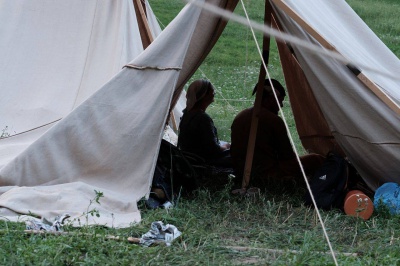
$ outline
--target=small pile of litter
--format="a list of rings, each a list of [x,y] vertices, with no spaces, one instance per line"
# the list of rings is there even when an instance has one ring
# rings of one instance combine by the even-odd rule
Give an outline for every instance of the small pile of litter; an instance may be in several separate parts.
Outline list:
[[[139,244],[146,246],[150,246],[154,244],[157,244],[164,243],[168,246],[170,246],[173,240],[177,238],[182,234],[174,225],[170,225],[170,224],[165,225],[160,221],[156,221],[158,222],[153,222],[151,225],[151,229],[147,233],[143,234],[139,241]]]
[[[66,219],[70,217],[70,215],[68,214],[62,214],[64,215],[57,216],[53,222],[48,221],[47,219],[43,218],[41,220],[35,219],[30,219],[25,222],[26,224],[26,229],[29,230],[37,231],[56,232],[60,232],[62,231],[62,227],[65,220]]]
[[[140,238],[128,237],[128,242],[142,245],[148,247],[155,244],[165,244],[166,246],[170,246],[172,242],[182,234],[174,225],[169,224],[165,225],[160,221],[156,221],[151,224],[151,229]],[[67,213],[56,217],[54,222],[51,222],[44,218],[40,219],[31,219],[26,221],[26,228],[25,232],[31,234],[47,234],[64,235],[69,233],[62,230],[63,223],[66,219],[70,217]],[[124,240],[117,236],[106,236],[107,239],[120,240]],[[86,233],[81,235],[87,235]]]

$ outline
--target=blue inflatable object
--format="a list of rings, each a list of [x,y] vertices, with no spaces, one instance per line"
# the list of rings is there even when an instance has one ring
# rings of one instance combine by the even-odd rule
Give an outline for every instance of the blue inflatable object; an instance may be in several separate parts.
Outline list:
[[[384,184],[378,188],[375,192],[374,199],[374,206],[376,209],[383,208],[387,208],[390,212],[392,214],[400,214],[400,185],[396,183],[390,182]]]

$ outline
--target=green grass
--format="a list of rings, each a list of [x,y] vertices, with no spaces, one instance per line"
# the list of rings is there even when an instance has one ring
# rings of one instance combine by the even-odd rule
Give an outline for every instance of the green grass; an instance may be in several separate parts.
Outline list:
[[[300,203],[303,191],[292,187],[267,189],[258,198],[238,198],[230,195],[231,186],[228,186],[218,191],[198,190],[191,198],[182,198],[176,208],[169,210],[148,210],[140,203],[143,221],[139,224],[125,229],[110,229],[98,227],[67,228],[72,234],[67,236],[39,235],[29,235],[24,233],[25,224],[0,221],[0,265],[181,265],[334,265],[330,254],[320,254],[329,250],[314,210],[307,208]],[[235,114],[252,103],[251,91],[257,79],[260,63],[249,30],[234,23],[228,23],[227,29],[194,78],[207,77],[215,84],[218,92],[216,99],[209,112],[214,119],[222,139],[230,140],[229,128]],[[375,212],[370,220],[364,221],[346,216],[339,211],[321,212],[340,265],[400,265],[400,216],[391,217],[386,212]],[[398,57],[399,55],[400,18],[397,14],[400,9],[398,0],[350,0],[347,1]],[[115,235],[125,239],[130,236],[139,237],[149,230],[151,222],[159,220],[175,225],[183,234],[171,247],[159,246],[145,248],[123,241],[107,240],[105,235]],[[167,24],[178,12],[183,5],[179,0],[150,0],[152,8],[163,24]],[[251,17],[261,22],[263,9],[261,0],[245,0]],[[270,63],[271,75],[283,80],[276,50],[273,45]],[[285,112],[291,126],[292,134],[296,135],[288,101],[286,104]],[[246,251],[238,251],[228,246],[238,246],[251,248]],[[356,257],[346,256],[341,253],[357,253]],[[240,3],[236,12],[242,14]],[[274,252],[268,249],[278,250]]]
[[[400,8],[400,2],[395,0],[383,0],[369,1],[351,0],[346,1],[350,4],[359,16],[363,18],[370,27],[383,42],[399,57],[400,55],[400,34],[399,36],[400,29],[399,18],[398,16]]]
[[[197,191],[192,199],[183,199],[177,208],[167,211],[163,209],[155,210],[147,210],[142,206],[143,221],[138,225],[123,229],[90,228],[70,229],[71,236],[29,235],[23,233],[24,225],[0,221],[1,234],[0,265],[30,264],[35,265],[73,265],[77,264],[92,265],[104,264],[113,265],[230,265],[253,261],[257,265],[332,265],[333,261],[329,254],[323,254],[329,250],[314,211],[299,204],[300,199],[292,194],[282,192],[277,195],[275,191],[265,191],[259,198],[231,198],[228,187],[224,190],[214,193],[204,190]],[[338,253],[337,258],[341,265],[395,265],[399,262],[400,252],[398,248],[400,223],[399,217],[388,219],[382,214],[376,214],[366,222],[344,215],[337,211],[322,213],[334,250]],[[159,220],[175,225],[184,233],[171,247],[159,246],[145,248],[123,241],[107,240],[105,235],[115,235],[125,239],[130,236],[138,237],[149,230],[151,222]],[[249,251],[238,251],[233,247],[248,247]],[[357,256],[345,256],[344,253],[356,253]]]

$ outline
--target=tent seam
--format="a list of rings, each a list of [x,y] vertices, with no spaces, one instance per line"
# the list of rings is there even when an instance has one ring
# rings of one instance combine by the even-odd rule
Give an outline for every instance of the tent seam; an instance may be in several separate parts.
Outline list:
[[[399,145],[400,147],[400,143],[398,142],[375,142],[369,141],[363,138],[349,135],[344,134],[340,133],[337,131],[332,131],[332,134],[336,134],[341,136],[344,137],[360,140],[366,142],[370,144],[379,145]]]
[[[60,121],[63,118],[59,118],[59,119],[53,121],[42,125],[40,126],[38,126],[29,130],[28,130],[21,132],[18,133],[13,135],[3,137],[0,139],[5,139],[13,137],[24,134],[28,132],[30,132],[41,128],[47,126],[56,122]]]
[[[73,104],[72,109],[74,108],[77,102],[78,97],[80,93],[83,79],[84,76],[86,71],[85,70],[87,65],[88,57],[88,53],[91,45],[93,32],[95,18],[96,18],[98,3],[98,1],[96,1],[96,5],[94,14],[92,22],[92,26],[90,34],[89,43],[87,50],[85,62],[82,75],[80,81],[79,87]]]
[[[181,67],[165,67],[149,66],[140,66],[129,64],[128,64],[123,67],[125,67],[140,70],[150,69],[163,70],[175,70],[179,71],[183,68]]]

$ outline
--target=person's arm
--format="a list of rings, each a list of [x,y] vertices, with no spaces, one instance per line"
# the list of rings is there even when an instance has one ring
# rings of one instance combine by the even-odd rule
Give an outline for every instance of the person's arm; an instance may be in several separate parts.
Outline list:
[[[231,145],[230,143],[226,142],[221,142],[220,140],[220,145],[219,145],[221,150],[224,151],[230,149]]]
[[[221,148],[220,144],[218,139],[217,132],[212,119],[206,114],[205,114],[200,117],[198,122],[200,132],[201,140],[202,145],[204,145],[204,149],[208,151],[206,152],[210,154],[216,154],[220,153],[223,148]]]

